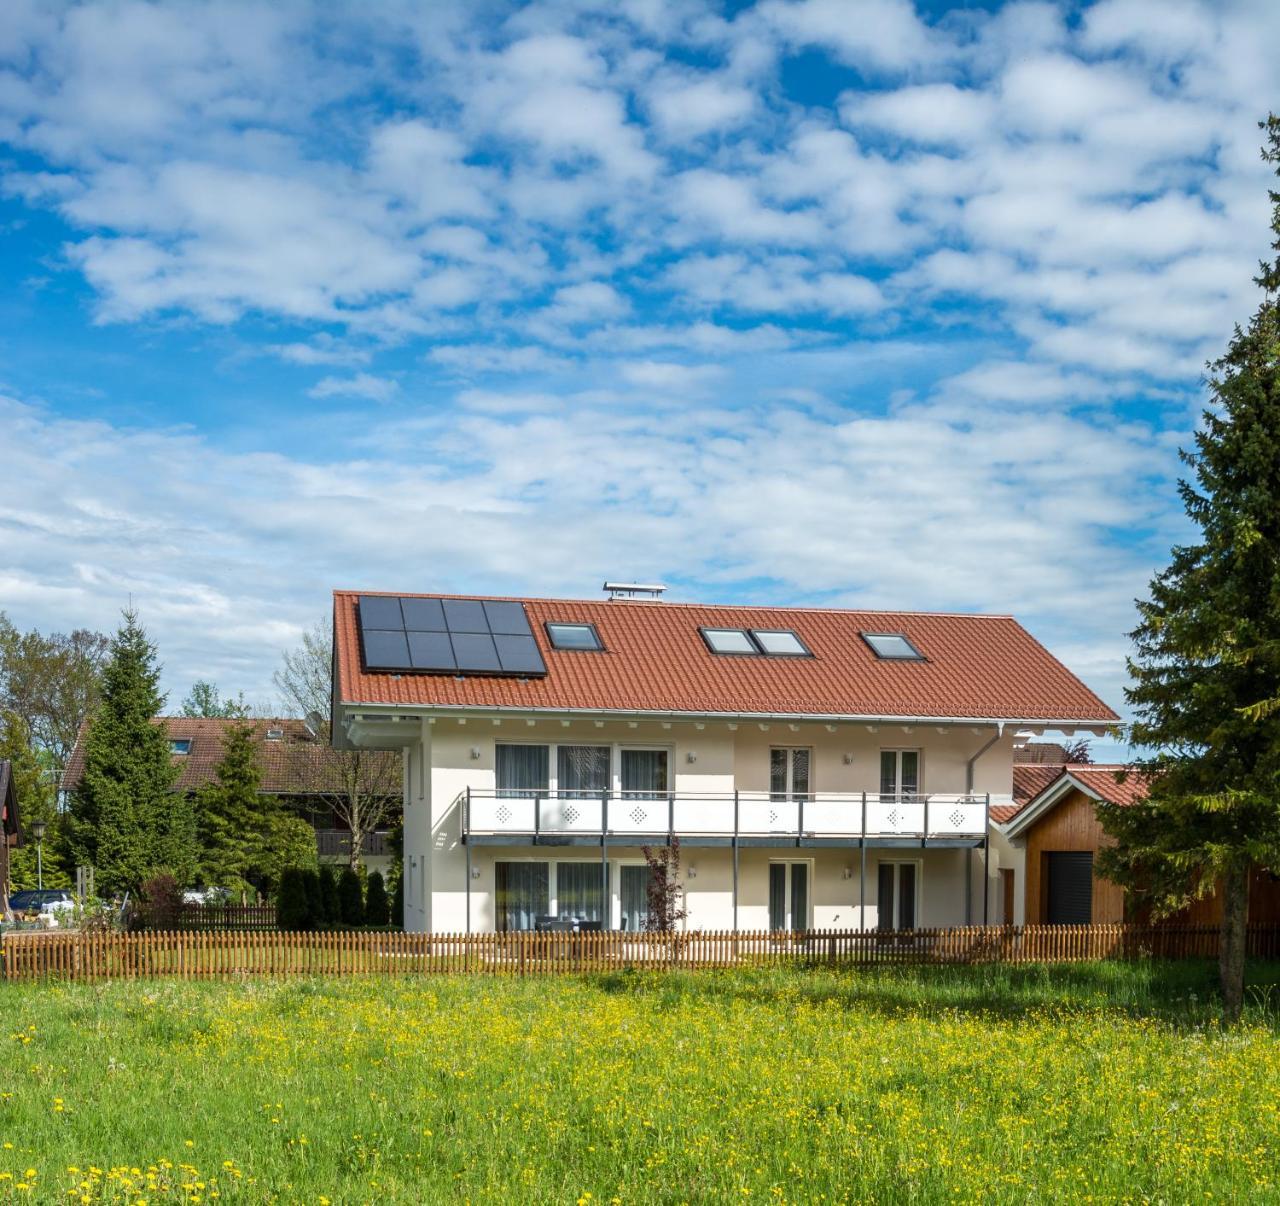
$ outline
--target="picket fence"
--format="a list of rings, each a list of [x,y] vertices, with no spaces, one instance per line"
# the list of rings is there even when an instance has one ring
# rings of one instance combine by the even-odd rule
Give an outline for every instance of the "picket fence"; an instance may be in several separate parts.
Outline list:
[[[223,904],[192,904],[184,903],[176,906],[161,907],[134,905],[130,916],[138,927],[150,930],[208,930],[212,931],[233,930],[275,930],[277,925],[276,907],[272,904],[258,905]]]
[[[1052,963],[1110,959],[1217,957],[1219,937],[1217,927],[1140,927],[1121,925],[1086,926],[973,927],[892,932],[864,931],[633,933],[629,932],[425,934],[385,932],[322,932],[314,933],[191,931],[128,933],[6,933],[2,939],[3,976],[11,981],[49,977],[93,981],[110,979],[471,973],[495,975],[540,975],[634,969],[694,969],[797,965],[850,966],[999,963]],[[1280,927],[1250,927],[1247,946],[1252,957],[1280,958]]]

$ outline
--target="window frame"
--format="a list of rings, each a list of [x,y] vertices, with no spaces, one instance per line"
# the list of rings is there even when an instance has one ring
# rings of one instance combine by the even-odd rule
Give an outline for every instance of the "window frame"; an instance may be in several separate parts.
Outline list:
[[[860,637],[878,660],[904,662],[923,662],[929,660],[915,645],[908,635],[902,632],[870,631],[860,631]],[[901,640],[912,652],[903,654],[884,653],[877,649],[873,641],[880,638]]]
[[[771,934],[781,934],[811,931],[814,911],[815,858],[769,858],[767,875],[771,876],[773,866],[784,866],[784,910],[788,925],[779,931],[772,928],[772,918],[768,916],[766,927]],[[806,869],[806,915],[803,926],[796,926],[792,908],[794,893],[792,868],[796,865],[803,865]],[[766,900],[766,910],[770,906]]]
[[[583,653],[606,652],[605,647],[597,627],[593,622],[560,620],[549,620],[544,622],[544,630],[550,648],[557,652]],[[591,646],[571,646],[558,644],[553,631],[557,628],[570,628],[585,629],[589,631],[595,643]]]
[[[787,802],[810,801],[814,799],[813,779],[814,759],[813,747],[806,745],[789,746],[785,745],[769,745],[769,790],[770,800],[776,802]],[[795,755],[799,751],[808,755],[808,789],[804,792],[797,792],[795,785]],[[786,754],[786,788],[781,792],[775,791],[773,785],[773,758],[776,751]]]
[[[176,739],[170,738],[170,756],[190,756],[192,745],[192,739],[188,738],[184,739]]]
[[[754,641],[748,629],[739,627],[721,626],[699,626],[698,630],[707,648],[713,656],[722,657],[750,657],[761,656],[759,648]],[[716,649],[712,642],[711,633],[737,633],[745,639],[749,649],[725,650]]]
[[[760,650],[763,656],[777,658],[811,658],[815,656],[803,639],[794,629],[784,628],[755,628],[747,630],[749,636]],[[792,637],[800,648],[795,651],[768,650],[760,638],[761,634],[768,635],[784,635]]]
[[[911,866],[914,871],[914,895],[913,907],[914,921],[913,932],[924,928],[922,922],[923,906],[924,860],[920,858],[882,858],[877,861],[876,879],[877,885],[877,897],[876,901],[877,919],[876,929],[899,930],[897,915],[892,918],[893,924],[887,926],[882,923],[881,911],[882,905],[879,894],[879,876],[881,867],[893,867],[893,900],[894,912],[900,915],[901,893],[900,884],[902,866]]]
[[[924,761],[923,750],[919,747],[881,747],[879,751],[880,761],[880,784],[877,792],[879,800],[912,801],[923,799],[926,794],[924,787]],[[902,763],[904,754],[914,754],[916,758],[916,783],[915,792],[905,793],[902,787]],[[883,791],[883,759],[886,754],[894,755],[894,789],[890,792]]]

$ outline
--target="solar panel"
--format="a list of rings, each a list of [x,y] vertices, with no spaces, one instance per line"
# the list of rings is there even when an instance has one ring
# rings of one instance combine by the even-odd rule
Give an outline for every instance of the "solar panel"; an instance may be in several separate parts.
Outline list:
[[[489,634],[453,633],[450,638],[459,671],[484,672],[496,672],[502,670],[495,646],[493,637]]]
[[[422,632],[412,631],[407,633],[411,667],[416,670],[453,671],[457,669],[457,664],[449,637],[445,632]]]
[[[494,640],[502,670],[508,673],[530,673],[541,674],[545,673],[545,666],[533,636],[526,635],[494,634]]]
[[[443,606],[448,629],[452,633],[489,634],[491,630],[485,612],[484,604],[480,600],[462,599],[444,599]]]
[[[400,598],[383,596],[361,596],[359,601],[360,621],[362,628],[375,629],[403,629],[404,625],[401,611]]]
[[[408,631],[429,632],[446,632],[447,628],[441,601],[437,599],[404,598],[400,600],[404,620],[404,626]]]
[[[378,672],[461,673],[512,675],[544,675],[547,670],[521,603],[467,599],[402,598],[370,595],[359,598],[359,618],[365,670]]]

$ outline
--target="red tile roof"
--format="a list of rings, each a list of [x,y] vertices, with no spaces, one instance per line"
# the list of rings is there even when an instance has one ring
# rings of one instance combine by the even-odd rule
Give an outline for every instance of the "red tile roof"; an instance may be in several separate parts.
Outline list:
[[[1022,720],[1102,724],[1119,718],[1010,616],[998,616],[703,605],[625,600],[522,600],[548,671],[544,678],[368,673],[362,669],[358,623],[359,592],[334,592],[336,697],[342,703],[447,707],[747,715],[758,714]],[[699,626],[795,629],[814,658],[731,657],[711,654],[699,633]],[[558,651],[549,646],[543,625],[548,621],[593,622],[603,641],[605,652]],[[901,632],[925,655],[927,661],[879,661],[861,638],[862,631]]]
[[[1019,764],[1015,762],[1013,769],[1013,794],[1016,804],[1020,807],[1028,803],[1064,773],[1065,763],[1056,765],[1048,764]]]
[[[1008,823],[1067,775],[1102,801],[1121,806],[1129,805],[1144,799],[1147,793],[1147,780],[1145,776],[1120,764],[1067,763],[1058,765],[1038,764],[1013,766],[1013,806],[992,805],[991,818],[1001,824]]]
[[[1123,806],[1130,805],[1145,799],[1148,793],[1148,781],[1145,776],[1118,764],[1107,765],[1090,764],[1086,765],[1068,765],[1070,775],[1106,803]]]
[[[325,791],[333,768],[343,757],[325,742],[313,740],[301,719],[253,719],[254,737],[261,777],[260,791],[272,794],[319,794]],[[190,740],[190,753],[173,755],[173,763],[181,768],[174,790],[191,792],[212,781],[223,753],[222,742],[227,729],[238,721],[219,718],[161,717],[154,722],[165,725],[170,740]],[[377,767],[376,781],[388,784],[388,795],[401,794],[399,759],[395,754],[374,754],[374,760],[387,759],[386,767]],[[70,791],[78,784],[84,768],[83,728],[64,770],[62,787]],[[267,729],[283,729],[282,739],[266,740]]]
[[[1068,761],[1068,750],[1063,744],[1054,742],[1028,742],[1013,749],[1013,764],[1047,764],[1062,766]]]

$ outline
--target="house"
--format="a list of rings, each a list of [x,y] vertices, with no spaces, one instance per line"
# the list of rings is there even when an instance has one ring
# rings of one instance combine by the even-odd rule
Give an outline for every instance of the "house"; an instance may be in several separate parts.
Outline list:
[[[260,793],[278,797],[287,807],[311,822],[316,832],[317,850],[320,860],[346,864],[350,857],[350,830],[335,810],[335,803],[345,790],[348,767],[342,755],[321,739],[305,720],[285,718],[250,720],[260,774]],[[221,718],[156,717],[155,723],[165,726],[173,761],[180,768],[174,789],[192,795],[214,780],[223,752],[223,741],[229,726],[247,722]],[[358,769],[364,789],[394,799],[393,820],[398,820],[402,790],[399,761],[395,756],[373,756]],[[364,838],[361,860],[367,869],[388,872],[394,859],[388,843],[389,826],[384,826]],[[62,781],[62,790],[70,793],[78,784],[84,768],[84,729],[69,757]]]
[[[709,930],[943,926],[1001,920],[1003,872],[1021,879],[1023,857],[995,822],[1013,807],[1013,749],[1030,732],[1106,732],[1118,717],[1011,617],[667,603],[632,587],[633,596],[583,601],[334,592],[333,742],[337,747],[399,751],[403,759],[405,927],[414,931],[525,930],[554,918],[610,928],[643,928],[649,873],[641,850],[679,839],[688,927]]]
[[[11,887],[10,878],[10,849],[21,844],[19,809],[11,763],[7,760],[0,760],[0,890],[6,910]]]
[[[1129,919],[1123,888],[1095,873],[1096,854],[1111,841],[1096,815],[1098,803],[1130,807],[1147,797],[1147,778],[1121,765],[1028,760],[1013,767],[1015,806],[1002,818],[1005,838],[1022,854],[1025,871],[1023,884],[1025,924],[1116,924]],[[1255,867],[1250,876],[1249,919],[1258,924],[1280,924],[1280,880],[1269,872]],[[1217,925],[1221,919],[1221,895],[1216,891],[1169,920],[1170,924]]]

